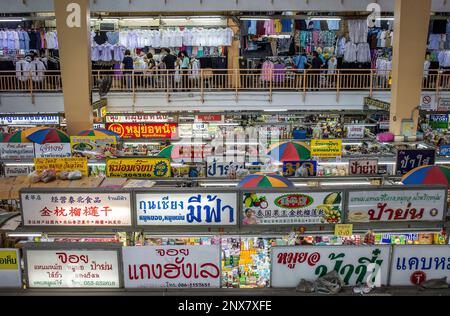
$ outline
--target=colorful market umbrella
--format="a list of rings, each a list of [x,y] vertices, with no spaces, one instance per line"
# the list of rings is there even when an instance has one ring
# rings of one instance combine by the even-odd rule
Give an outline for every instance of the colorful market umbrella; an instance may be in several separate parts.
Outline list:
[[[27,137],[32,134],[36,132],[41,130],[45,130],[49,128],[50,127],[40,126],[36,126],[38,127],[34,127],[28,128],[22,131],[24,136]]]
[[[24,131],[17,131],[8,137],[4,139],[5,142],[14,143],[22,143],[31,142],[25,135],[23,132]]]
[[[8,139],[10,136],[10,134],[4,133],[0,133],[0,143],[3,142],[7,142],[6,139]]]
[[[165,158],[179,158],[180,155],[179,150],[179,146],[173,145],[169,145],[161,150],[158,154],[158,157]]]
[[[257,187],[294,187],[294,184],[289,180],[279,175],[275,174],[251,174],[243,178],[238,185],[238,187],[250,188]]]
[[[282,142],[274,144],[269,149],[268,155],[269,155],[274,159],[281,162],[286,161],[297,161],[310,159],[311,155],[310,148],[306,143],[298,141],[288,141],[286,142]]]
[[[86,130],[85,130],[79,133],[78,136],[111,136],[120,137],[120,135],[112,131],[106,129],[98,128],[100,129]]]
[[[447,185],[450,189],[450,167],[443,165],[431,165],[425,166],[418,167],[410,171],[402,177],[402,184],[440,184]]]
[[[53,128],[45,128],[47,129],[42,129],[38,130],[31,134],[27,136],[28,139],[34,142],[39,144],[54,143],[70,143],[70,137],[64,132],[60,130]]]

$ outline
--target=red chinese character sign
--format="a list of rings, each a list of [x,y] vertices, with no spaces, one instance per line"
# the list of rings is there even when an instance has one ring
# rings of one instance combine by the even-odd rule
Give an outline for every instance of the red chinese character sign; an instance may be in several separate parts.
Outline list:
[[[123,247],[124,288],[219,288],[221,279],[220,260],[220,249],[218,245],[186,246],[155,246],[133,247]]]
[[[34,191],[25,191],[21,193],[21,201],[24,226],[67,226],[88,227],[92,226],[99,227],[132,226],[131,216],[130,193],[91,193],[70,192],[60,193],[43,193]]]

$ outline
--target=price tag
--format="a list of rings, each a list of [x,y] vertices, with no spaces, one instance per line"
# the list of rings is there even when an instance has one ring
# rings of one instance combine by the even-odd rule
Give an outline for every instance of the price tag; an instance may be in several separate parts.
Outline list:
[[[353,224],[336,224],[335,227],[335,236],[352,236]]]

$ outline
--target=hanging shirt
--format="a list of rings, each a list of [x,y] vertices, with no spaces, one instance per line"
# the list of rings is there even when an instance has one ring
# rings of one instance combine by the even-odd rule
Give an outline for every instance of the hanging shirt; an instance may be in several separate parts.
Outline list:
[[[29,78],[30,63],[27,61],[23,59],[16,62],[16,76],[18,80],[23,81],[27,81]]]
[[[109,43],[113,45],[117,44],[119,41],[119,32],[107,32],[106,34],[108,42]]]
[[[282,24],[282,28],[281,32],[286,33],[290,33],[292,30],[292,23],[293,23],[291,19],[282,19],[281,24]]]
[[[112,53],[113,45],[109,44],[110,43],[106,43],[102,45],[101,44],[101,49],[100,60],[105,61],[111,61],[112,59]]]
[[[37,59],[34,59],[30,64],[30,69],[32,80],[36,82],[42,81],[44,78],[45,71],[46,69],[44,64],[41,60]]]
[[[94,44],[91,48],[91,60],[94,61],[99,61],[101,57],[102,48],[101,45],[94,43]]]
[[[356,60],[360,63],[366,63],[371,62],[371,60],[370,47],[368,43],[359,43],[357,46],[356,53],[357,55]]]
[[[113,50],[113,60],[116,61],[122,61],[124,57],[124,53],[126,49],[124,46],[120,45],[116,44],[118,45],[114,45]]]
[[[347,42],[345,45],[344,61],[347,62],[356,62],[357,58],[357,45],[351,42]]]
[[[251,20],[250,22],[249,20],[248,34],[251,35],[256,35],[257,33],[257,21],[255,20]]]

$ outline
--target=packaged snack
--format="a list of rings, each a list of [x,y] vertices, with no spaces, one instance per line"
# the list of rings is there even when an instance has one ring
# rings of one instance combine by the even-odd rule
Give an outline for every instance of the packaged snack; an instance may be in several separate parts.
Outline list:
[[[56,180],[56,171],[51,169],[47,169],[43,171],[41,177],[41,181],[45,183]]]
[[[58,174],[58,179],[63,180],[67,180],[69,175],[69,172],[67,171],[61,171],[59,175]]]
[[[74,171],[70,172],[69,171],[68,178],[70,180],[77,180],[82,178],[82,174],[81,171],[77,170]]]
[[[36,171],[34,171],[27,176],[30,178],[31,183],[36,183],[41,181],[41,178],[38,172]]]

